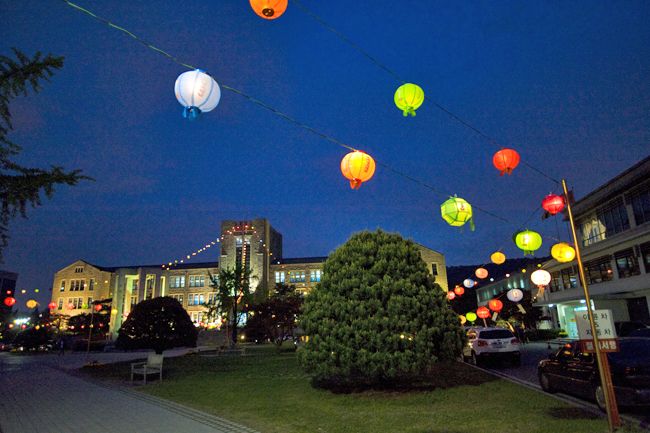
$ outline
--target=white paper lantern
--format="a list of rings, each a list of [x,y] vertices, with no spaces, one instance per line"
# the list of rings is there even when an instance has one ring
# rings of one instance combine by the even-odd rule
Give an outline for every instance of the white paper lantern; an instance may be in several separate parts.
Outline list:
[[[463,285],[467,288],[471,288],[475,285],[475,281],[469,278],[464,280]]]
[[[195,119],[201,112],[208,112],[214,109],[219,103],[221,94],[220,89],[217,83],[212,77],[201,70],[197,70],[185,72],[178,77],[175,83],[175,95],[180,104],[184,106],[183,116],[190,119]]]
[[[507,292],[507,297],[510,301],[514,302],[518,302],[522,300],[523,298],[523,291],[519,289],[512,289]]]
[[[545,286],[549,284],[551,280],[551,276],[549,272],[545,270],[541,269],[535,271],[531,274],[531,278],[532,282],[538,286]]]

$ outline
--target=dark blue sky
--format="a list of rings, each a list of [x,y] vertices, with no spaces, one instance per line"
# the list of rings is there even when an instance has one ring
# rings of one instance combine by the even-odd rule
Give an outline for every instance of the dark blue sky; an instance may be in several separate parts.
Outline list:
[[[0,36],[5,56],[12,45],[29,54],[38,50],[65,56],[65,65],[40,94],[18,99],[11,105],[16,127],[11,139],[25,147],[19,161],[27,165],[79,168],[97,180],[74,187],[59,187],[53,199],[29,211],[29,220],[13,220],[3,268],[20,273],[18,287],[49,289],[55,271],[79,258],[105,266],[165,262],[189,253],[218,236],[220,220],[265,217],[284,235],[285,257],[326,255],[356,231],[380,227],[403,235],[444,253],[449,264],[482,263],[500,246],[511,257],[523,255],[510,241],[513,232],[556,185],[522,165],[509,177],[500,177],[490,163],[496,148],[433,107],[434,99],[509,147],[517,149],[525,161],[557,178],[567,177],[579,197],[649,154],[650,145],[650,2],[484,2],[382,1],[366,2],[302,0],[306,5],[401,76],[422,86],[427,98],[415,118],[403,118],[392,102],[398,83],[291,3],[284,17],[270,22],[258,18],[244,0],[166,2],[156,1],[122,2],[78,0],[86,7],[212,74],[218,82],[238,88],[399,170],[510,220],[510,225],[476,211],[476,232],[451,228],[439,217],[439,205],[445,198],[379,167],[373,179],[354,192],[339,171],[339,161],[347,151],[288,123],[225,89],[219,107],[196,122],[185,121],[173,93],[174,80],[186,70],[59,1],[0,1]],[[555,222],[535,217],[528,226],[557,237]],[[196,260],[216,260],[216,249]],[[547,254],[552,241],[546,238],[541,254]],[[563,224],[560,236],[568,240]]]

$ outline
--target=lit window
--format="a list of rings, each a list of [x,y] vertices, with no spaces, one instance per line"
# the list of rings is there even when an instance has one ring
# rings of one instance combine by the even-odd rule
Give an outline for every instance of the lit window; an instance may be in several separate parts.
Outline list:
[[[321,280],[322,271],[320,270],[311,270],[310,273],[310,282],[320,282]]]
[[[204,287],[205,285],[205,276],[201,275],[202,276],[190,276],[189,279],[189,287]]]
[[[62,280],[61,283],[60,288],[60,292],[61,292],[65,291],[65,280]]]
[[[174,276],[170,277],[170,288],[180,288],[185,287],[185,276]]]
[[[285,281],[285,273],[282,271],[276,271],[275,274],[275,282],[278,283],[284,283]]]

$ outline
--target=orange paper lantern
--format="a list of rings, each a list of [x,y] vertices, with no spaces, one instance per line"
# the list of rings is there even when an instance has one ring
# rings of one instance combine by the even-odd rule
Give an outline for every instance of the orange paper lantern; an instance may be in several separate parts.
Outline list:
[[[286,10],[288,5],[288,0],[249,0],[251,7],[255,12],[259,16],[263,18],[268,20],[272,20],[277,18],[281,16]]]
[[[501,311],[503,307],[503,303],[499,300],[497,299],[493,299],[488,302],[488,306],[490,310],[497,312],[497,313]]]
[[[362,183],[368,181],[374,175],[375,167],[374,159],[367,154],[361,151],[355,151],[347,154],[341,161],[341,169],[343,176],[350,180],[350,185],[352,189],[358,189]]]
[[[481,268],[476,269],[475,274],[478,278],[482,279],[487,278],[488,274],[488,271],[484,268],[481,267]]]
[[[458,296],[460,296],[464,294],[465,290],[462,286],[456,286],[453,291]]]
[[[479,318],[484,319],[488,318],[490,316],[490,312],[489,309],[483,306],[482,306],[477,309],[476,313]]]
[[[512,149],[502,149],[494,154],[493,159],[493,163],[496,168],[500,171],[500,175],[506,174],[510,175],[513,169],[519,164],[520,158],[519,153]]]
[[[453,291],[451,292],[447,292],[447,295],[446,296],[448,300],[453,300],[456,296],[454,292]]]

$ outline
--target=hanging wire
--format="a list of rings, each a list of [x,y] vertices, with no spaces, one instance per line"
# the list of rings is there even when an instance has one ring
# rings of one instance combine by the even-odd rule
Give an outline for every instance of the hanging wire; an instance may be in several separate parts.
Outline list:
[[[297,126],[310,132],[330,142],[338,145],[348,150],[355,151],[357,149],[306,124],[262,101],[249,95],[242,91],[224,84],[219,84],[222,88],[237,94],[257,105]],[[130,31],[68,0],[62,0],[67,5],[81,12],[90,16],[98,21],[127,35],[132,38],[145,47],[154,51],[164,56],[175,63],[189,69],[198,69],[187,63],[181,61],[176,57],[162,49],[142,39]],[[415,178],[384,163],[376,163],[380,166],[408,180],[416,183],[426,188],[435,193],[449,198],[451,195],[443,192],[428,184]],[[511,223],[511,221],[492,212],[473,204],[473,208],[506,223]]]
[[[386,72],[401,83],[407,83],[403,78],[389,67],[379,61],[353,41],[335,28],[321,17],[307,7],[299,0],[291,0],[295,5],[305,13],[311,17],[324,28],[334,34],[344,42],[363,55],[378,67]],[[473,125],[471,123],[436,101],[427,96],[431,104],[454,120],[472,131],[491,144],[499,148],[504,148],[497,140]],[[558,185],[560,181],[548,175],[535,167],[524,160],[520,163]]]

